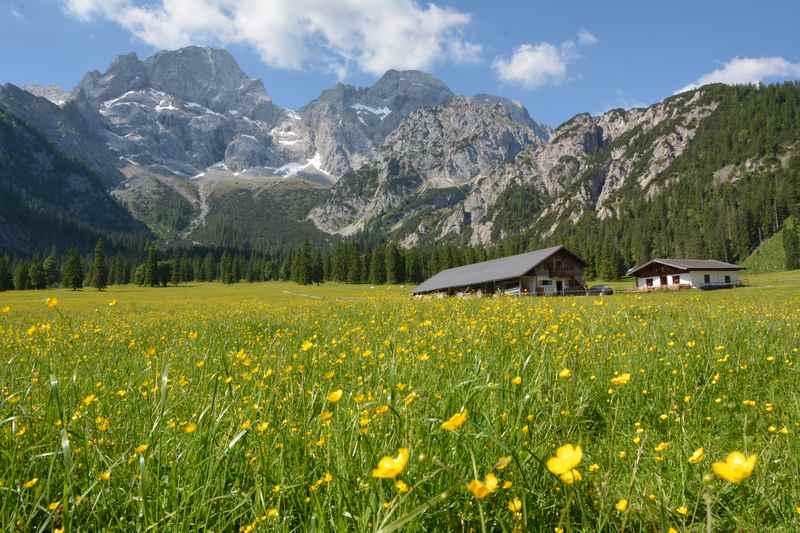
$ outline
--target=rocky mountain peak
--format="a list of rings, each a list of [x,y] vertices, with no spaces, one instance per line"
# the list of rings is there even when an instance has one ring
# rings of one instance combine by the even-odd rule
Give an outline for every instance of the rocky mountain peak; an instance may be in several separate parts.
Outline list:
[[[69,94],[57,85],[43,85],[30,84],[22,86],[22,89],[36,96],[44,98],[57,105],[62,105],[67,101]]]

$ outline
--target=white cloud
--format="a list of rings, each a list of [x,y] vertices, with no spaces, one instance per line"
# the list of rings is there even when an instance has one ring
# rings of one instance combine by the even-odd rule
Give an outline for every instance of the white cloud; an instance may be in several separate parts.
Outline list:
[[[596,36],[583,29],[578,35],[577,43],[571,39],[558,46],[545,42],[534,44],[525,43],[516,48],[510,58],[496,57],[492,65],[501,81],[512,84],[516,84],[528,89],[532,89],[548,85],[556,85],[562,83],[568,79],[568,65],[581,57],[577,52],[578,47],[596,45],[599,41]]]
[[[19,20],[21,20],[25,18],[23,14],[18,10],[12,7],[10,10],[10,14],[15,18]]]
[[[589,46],[597,45],[599,43],[599,39],[592,33],[586,30],[581,30],[578,34],[578,43],[582,45]]]
[[[271,66],[292,69],[315,68],[336,73],[341,78],[351,64],[366,72],[379,75],[389,69],[426,69],[441,61],[474,62],[481,52],[480,45],[466,41],[461,33],[471,20],[470,14],[433,4],[419,5],[415,0],[199,0],[63,0],[66,12],[85,22],[100,18],[115,22],[146,43],[158,48],[175,48],[191,44],[246,44],[256,49],[265,63]]]
[[[772,79],[785,79],[800,78],[800,63],[792,63],[781,57],[744,58],[736,57],[725,63],[722,67],[702,76],[696,81],[677,91],[678,93],[697,88],[703,85],[713,83],[722,83],[731,85],[742,84],[753,84]]]

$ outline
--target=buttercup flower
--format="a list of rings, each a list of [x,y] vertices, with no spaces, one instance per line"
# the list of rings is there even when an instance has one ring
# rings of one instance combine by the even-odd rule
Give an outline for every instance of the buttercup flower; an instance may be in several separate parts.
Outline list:
[[[712,463],[712,470],[718,477],[734,484],[738,484],[750,476],[757,462],[757,457],[755,454],[747,456],[737,450],[728,454],[724,461],[720,461]]]
[[[558,475],[562,482],[569,485],[581,479],[580,472],[574,469],[582,461],[582,450],[580,446],[574,446],[569,443],[558,448],[555,456],[548,459],[546,466],[551,473]]]
[[[612,384],[618,386],[627,384],[630,380],[631,374],[627,372],[614,377],[610,380]]]
[[[379,462],[377,468],[372,470],[372,476],[377,478],[394,479],[405,469],[409,459],[409,450],[406,448],[400,448],[398,451],[396,456],[384,456]]]
[[[484,482],[476,479],[471,480],[467,485],[467,489],[471,492],[476,499],[483,499],[498,489],[498,480],[494,474],[488,473],[485,477]]]
[[[342,397],[343,393],[342,389],[338,389],[329,393],[327,396],[327,401],[331,403],[335,403],[339,401]]]
[[[692,464],[697,464],[703,461],[705,457],[704,448],[700,447],[700,448],[696,449],[688,459],[688,462]]]
[[[464,424],[467,419],[468,415],[468,411],[465,409],[453,415],[449,419],[442,423],[440,427],[445,430],[450,431],[456,431]]]

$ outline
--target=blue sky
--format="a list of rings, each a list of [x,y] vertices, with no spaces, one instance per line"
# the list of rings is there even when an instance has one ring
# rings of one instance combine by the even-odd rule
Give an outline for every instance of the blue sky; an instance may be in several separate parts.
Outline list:
[[[536,120],[555,126],[577,113],[651,104],[691,84],[712,81],[735,83],[800,79],[800,10],[796,1],[754,2],[737,1],[607,2],[482,1],[335,0],[0,0],[0,46],[1,82],[55,84],[71,89],[88,70],[105,70],[115,56],[135,50],[143,58],[160,48],[173,48],[190,43],[226,47],[250,76],[261,78],[277,104],[298,108],[338,81],[369,86],[385,68],[420,68],[434,73],[459,94],[493,93],[520,100]]]

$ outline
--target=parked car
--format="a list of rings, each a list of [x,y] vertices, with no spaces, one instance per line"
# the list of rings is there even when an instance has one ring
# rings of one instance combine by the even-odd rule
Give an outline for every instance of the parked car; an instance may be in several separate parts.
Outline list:
[[[595,285],[588,288],[587,291],[587,295],[611,295],[614,293],[614,289],[607,285]]]

